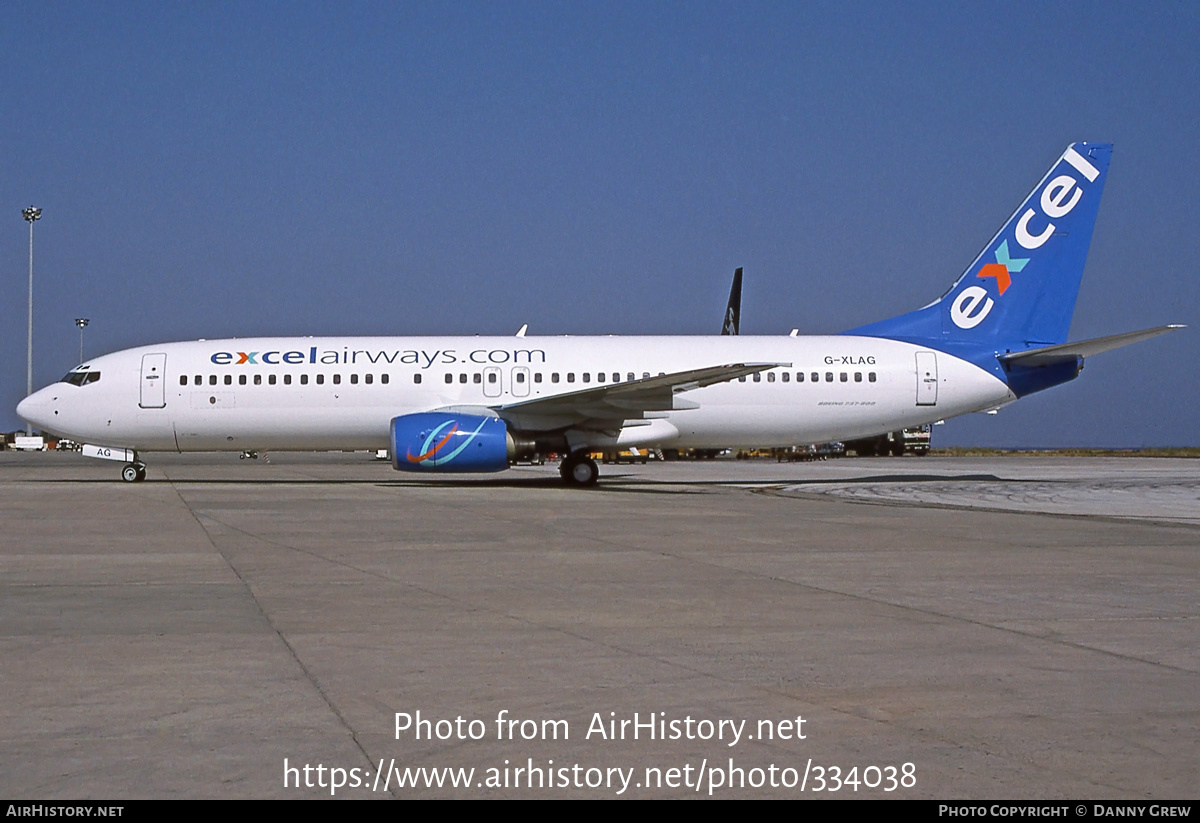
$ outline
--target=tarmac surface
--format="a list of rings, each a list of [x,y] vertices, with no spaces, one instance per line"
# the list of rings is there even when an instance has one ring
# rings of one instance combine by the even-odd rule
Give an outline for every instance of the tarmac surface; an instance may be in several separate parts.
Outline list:
[[[603,467],[600,487],[580,491],[561,487],[555,466],[519,468],[497,475],[414,480],[363,454],[284,455],[240,462],[235,455],[151,455],[147,482],[119,483],[119,465],[68,454],[0,454],[0,797],[36,799],[331,797],[819,797],[1167,799],[1200,798],[1200,460],[1128,458],[862,459],[810,464],[723,461]]]

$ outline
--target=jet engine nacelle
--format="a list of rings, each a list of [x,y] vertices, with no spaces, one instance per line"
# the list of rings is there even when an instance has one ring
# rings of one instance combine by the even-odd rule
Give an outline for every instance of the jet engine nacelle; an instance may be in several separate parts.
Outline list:
[[[507,469],[513,442],[503,421],[498,418],[437,412],[428,412],[400,416],[392,419],[390,429],[390,441],[393,466],[396,470],[421,472],[493,472]]]

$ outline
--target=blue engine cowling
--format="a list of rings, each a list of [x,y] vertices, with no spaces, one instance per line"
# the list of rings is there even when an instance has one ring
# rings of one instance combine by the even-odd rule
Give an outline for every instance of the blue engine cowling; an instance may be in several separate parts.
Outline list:
[[[434,471],[447,472],[489,472],[505,470],[509,465],[509,438],[506,424],[497,418],[434,412],[402,415],[391,420],[390,439],[393,467],[398,470],[420,472]]]

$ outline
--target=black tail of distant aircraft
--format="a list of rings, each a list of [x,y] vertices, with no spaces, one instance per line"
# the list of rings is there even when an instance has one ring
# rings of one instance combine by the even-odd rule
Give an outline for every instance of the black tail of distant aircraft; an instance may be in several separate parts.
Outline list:
[[[739,267],[735,272],[721,333],[723,335],[739,335],[740,310],[743,268]]]

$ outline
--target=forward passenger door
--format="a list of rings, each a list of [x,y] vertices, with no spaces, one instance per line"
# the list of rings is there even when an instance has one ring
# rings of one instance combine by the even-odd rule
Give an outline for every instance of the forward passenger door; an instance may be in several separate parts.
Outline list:
[[[144,408],[165,408],[165,353],[152,353],[143,356],[141,365],[140,394],[139,407]]]

